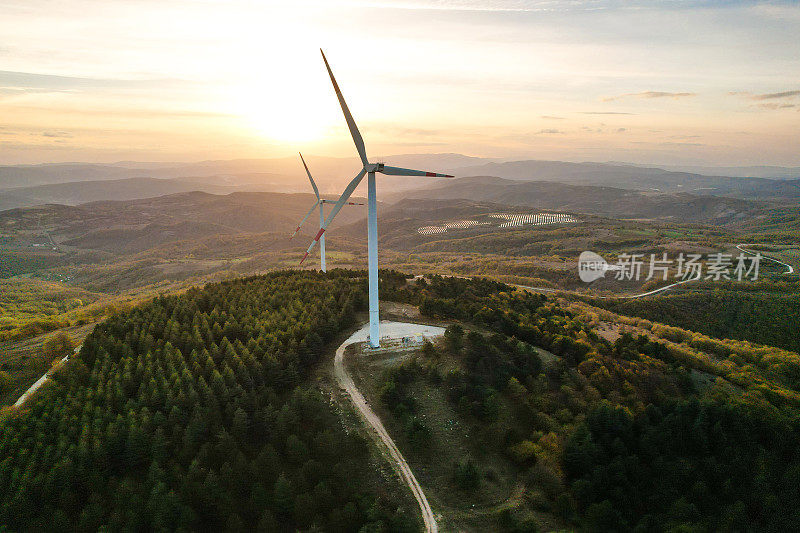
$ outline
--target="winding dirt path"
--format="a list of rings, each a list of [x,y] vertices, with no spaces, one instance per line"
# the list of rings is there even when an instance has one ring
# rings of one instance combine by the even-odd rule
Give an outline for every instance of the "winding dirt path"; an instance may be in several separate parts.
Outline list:
[[[357,331],[346,340],[337,348],[334,361],[334,374],[339,384],[349,395],[351,400],[367,424],[373,428],[387,449],[396,469],[413,494],[419,505],[425,526],[425,530],[430,533],[438,533],[438,527],[435,516],[425,495],[408,464],[383,425],[380,419],[369,406],[363,395],[359,392],[351,377],[347,372],[344,363],[344,355],[346,347],[352,344],[366,341],[369,330],[369,324],[365,324],[362,328]],[[422,335],[427,338],[433,338],[444,334],[444,328],[424,325],[398,322],[381,321],[382,338],[399,338]]]
[[[67,355],[51,368],[41,377],[23,394],[17,400],[14,405],[15,409],[19,407],[34,393],[46,382],[49,377],[49,375],[63,364],[68,361],[70,355]],[[73,350],[73,354],[77,354],[82,346],[80,345]]]
[[[761,259],[766,259],[785,266],[788,270],[784,274],[794,274],[794,267],[786,263],[768,256],[761,254]],[[758,252],[754,252],[743,247],[746,246],[754,246],[751,244],[739,244],[735,247],[743,252],[750,254],[755,256]]]

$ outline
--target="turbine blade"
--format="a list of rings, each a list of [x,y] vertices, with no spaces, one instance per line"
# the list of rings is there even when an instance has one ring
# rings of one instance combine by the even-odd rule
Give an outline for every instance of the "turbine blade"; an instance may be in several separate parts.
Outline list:
[[[299,153],[302,162],[316,196],[319,201],[320,199],[320,195],[317,187],[314,181],[306,163],[301,153]]]
[[[388,166],[385,165],[380,169],[376,171],[389,175],[412,176],[438,177],[451,178],[455,176],[443,174],[423,171]]]
[[[361,160],[364,165],[368,165],[368,160],[366,154],[365,147],[363,139],[351,114],[342,94],[335,78],[325,56],[323,51],[320,49],[321,53],[341,107],[343,111],[345,118]]]
[[[362,168],[360,172],[356,176],[348,185],[328,215],[323,225],[311,243],[305,255],[299,264],[302,264],[305,259],[311,252],[318,241],[335,217],[352,194],[366,173],[366,169]]]
[[[290,240],[298,233],[300,229],[303,224],[313,212],[315,208],[319,205],[320,201],[318,199],[318,201],[314,203],[310,209],[304,217],[292,235],[291,234]]]

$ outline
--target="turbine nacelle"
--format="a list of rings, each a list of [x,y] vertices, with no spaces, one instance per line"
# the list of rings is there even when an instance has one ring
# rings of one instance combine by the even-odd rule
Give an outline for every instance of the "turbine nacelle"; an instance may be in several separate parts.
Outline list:
[[[319,203],[324,204],[335,204],[339,201],[335,200],[321,199]],[[346,205],[356,205],[361,206],[365,205],[364,203],[360,202],[354,202],[348,201],[347,203],[346,201]]]
[[[455,176],[450,175],[425,171],[390,166],[383,163],[366,163],[363,168],[363,172],[368,173],[381,173],[387,175],[410,176],[433,177],[440,177],[451,178]]]

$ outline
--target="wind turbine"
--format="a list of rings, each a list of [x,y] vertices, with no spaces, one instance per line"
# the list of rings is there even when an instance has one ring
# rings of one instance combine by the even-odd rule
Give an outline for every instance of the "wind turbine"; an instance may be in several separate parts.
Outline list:
[[[303,224],[319,205],[320,227],[321,229],[325,223],[324,212],[324,204],[331,204],[336,202],[322,198],[305,161],[301,153],[300,157],[317,199],[300,223],[290,238],[291,240],[298,232]],[[320,267],[322,272],[326,272],[325,239],[324,234],[320,239]],[[353,202],[347,202],[347,205],[364,205],[363,203]]]
[[[325,230],[362,180],[365,174],[368,175],[368,272],[370,328],[369,343],[374,348],[379,347],[380,334],[379,329],[378,269],[377,234],[377,207],[375,174],[380,173],[388,175],[439,177],[450,178],[454,176],[449,175],[389,166],[382,163],[370,163],[367,157],[363,139],[343,97],[335,78],[322,50],[320,50],[355,145],[362,163],[362,168],[345,189],[312,242],[300,263],[301,265],[310,253],[315,245],[324,235]]]

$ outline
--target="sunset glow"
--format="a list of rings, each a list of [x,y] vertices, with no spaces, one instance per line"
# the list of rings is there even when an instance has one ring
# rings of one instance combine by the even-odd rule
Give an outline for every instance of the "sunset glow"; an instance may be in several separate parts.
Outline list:
[[[703,2],[592,2],[478,1],[295,3],[218,2],[78,1],[65,5],[33,0],[3,2],[0,32],[0,156],[7,163],[136,159],[165,160],[284,156],[301,149],[322,155],[352,156],[345,129],[326,80],[317,49],[324,46],[375,153],[455,152],[492,157],[710,164],[800,164],[796,143],[800,122],[800,57],[786,42],[797,42],[800,9],[792,2],[718,2],[707,8]]]

